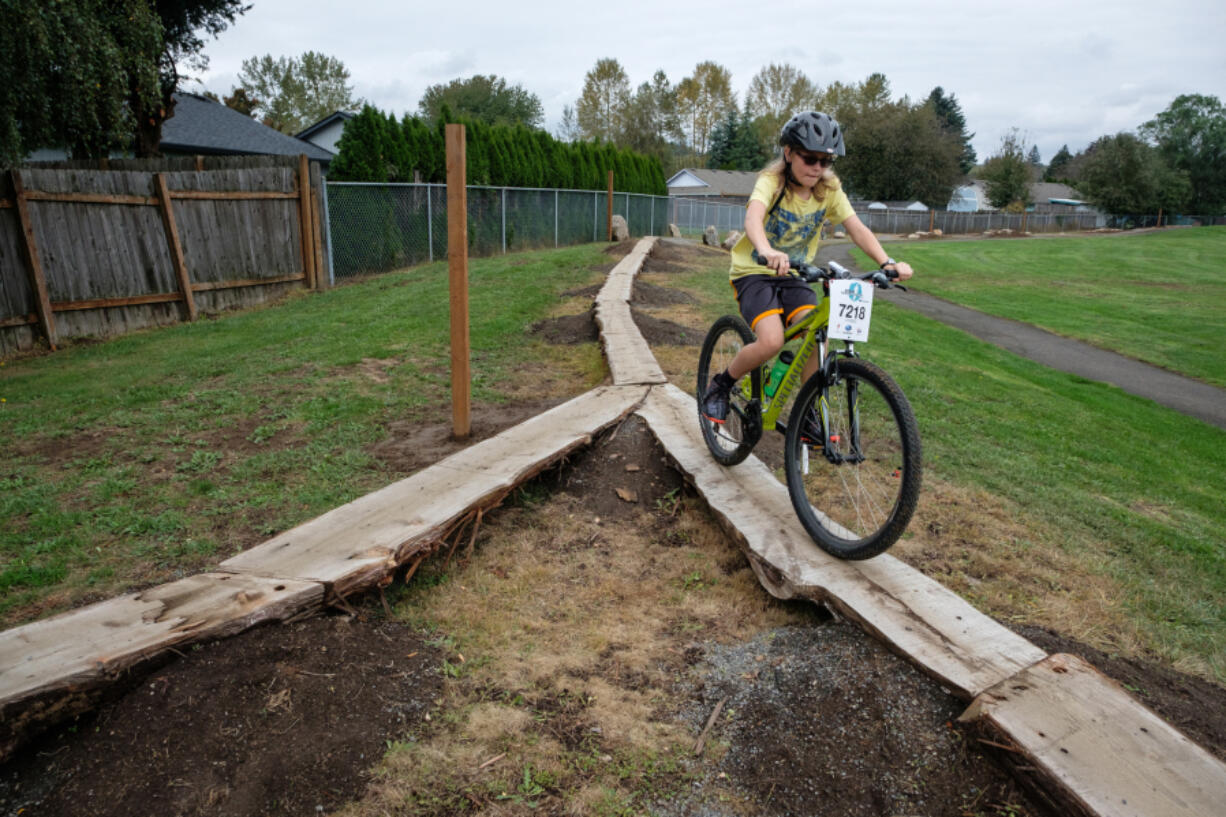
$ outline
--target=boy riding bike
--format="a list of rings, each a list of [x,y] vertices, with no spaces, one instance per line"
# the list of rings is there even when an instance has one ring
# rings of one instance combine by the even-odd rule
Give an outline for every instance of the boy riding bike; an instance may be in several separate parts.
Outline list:
[[[850,239],[883,269],[895,269],[901,281],[913,275],[910,265],[890,259],[871,230],[856,216],[832,167],[835,156],[845,156],[843,133],[837,122],[825,113],[805,112],[794,115],[783,127],[779,140],[783,155],[761,171],[747,207],[745,233],[732,250],[730,277],[742,315],[758,339],[744,346],[724,371],[713,376],[700,405],[705,418],[721,425],[727,418],[730,392],[738,379],[773,358],[784,345],[784,329],[816,307],[817,297],[808,284],[789,274],[791,256],[812,264],[818,248],[823,220],[842,225]],[[811,409],[803,419],[802,436],[817,443],[821,433]],[[822,363],[815,354],[806,364],[802,376],[807,381]],[[763,263],[771,272],[763,273]]]

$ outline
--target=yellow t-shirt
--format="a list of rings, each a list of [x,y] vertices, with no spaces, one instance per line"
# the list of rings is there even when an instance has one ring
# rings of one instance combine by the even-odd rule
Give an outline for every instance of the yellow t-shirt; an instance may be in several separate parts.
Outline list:
[[[840,187],[819,198],[814,194],[807,201],[788,190],[773,213],[768,214],[764,223],[765,232],[770,245],[794,258],[801,257],[808,263],[812,262],[820,242],[821,225],[826,219],[836,226],[855,214],[846,195]],[[768,269],[757,264],[753,257],[754,248],[747,236],[743,236],[733,247],[731,258],[730,280],[746,275],[769,273]],[[776,177],[764,174],[758,177],[750,201],[760,201],[769,209],[778,193]]]

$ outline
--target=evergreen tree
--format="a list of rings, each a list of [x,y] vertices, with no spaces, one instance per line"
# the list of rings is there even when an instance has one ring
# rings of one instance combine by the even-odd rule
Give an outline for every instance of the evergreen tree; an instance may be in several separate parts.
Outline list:
[[[937,86],[930,94],[927,100],[945,130],[955,136],[960,141],[962,148],[959,158],[959,165],[963,174],[969,173],[976,163],[977,156],[971,142],[975,134],[967,132],[965,117],[954,94],[945,95],[942,87]]]
[[[1044,181],[1051,182],[1059,182],[1064,180],[1064,173],[1066,168],[1072,157],[1068,149],[1067,144],[1064,144],[1052,158],[1048,166],[1044,175]]]

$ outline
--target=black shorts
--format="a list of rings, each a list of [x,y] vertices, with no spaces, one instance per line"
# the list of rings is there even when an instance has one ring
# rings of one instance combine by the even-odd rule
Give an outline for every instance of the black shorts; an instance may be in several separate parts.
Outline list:
[[[731,282],[735,292],[741,314],[752,329],[761,319],[770,315],[780,315],[785,326],[817,306],[817,296],[809,284],[791,275],[780,276],[763,274],[752,274],[735,279]]]

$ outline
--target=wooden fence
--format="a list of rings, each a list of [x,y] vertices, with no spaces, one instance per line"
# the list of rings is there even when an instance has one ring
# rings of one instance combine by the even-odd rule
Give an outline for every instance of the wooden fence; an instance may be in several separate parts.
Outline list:
[[[110,336],[141,328],[197,319],[198,314],[249,306],[280,297],[292,286],[326,287],[320,211],[321,179],[319,167],[300,157],[207,157],[97,162],[38,163],[0,175],[0,357],[32,348],[43,338],[53,350],[61,338]]]

